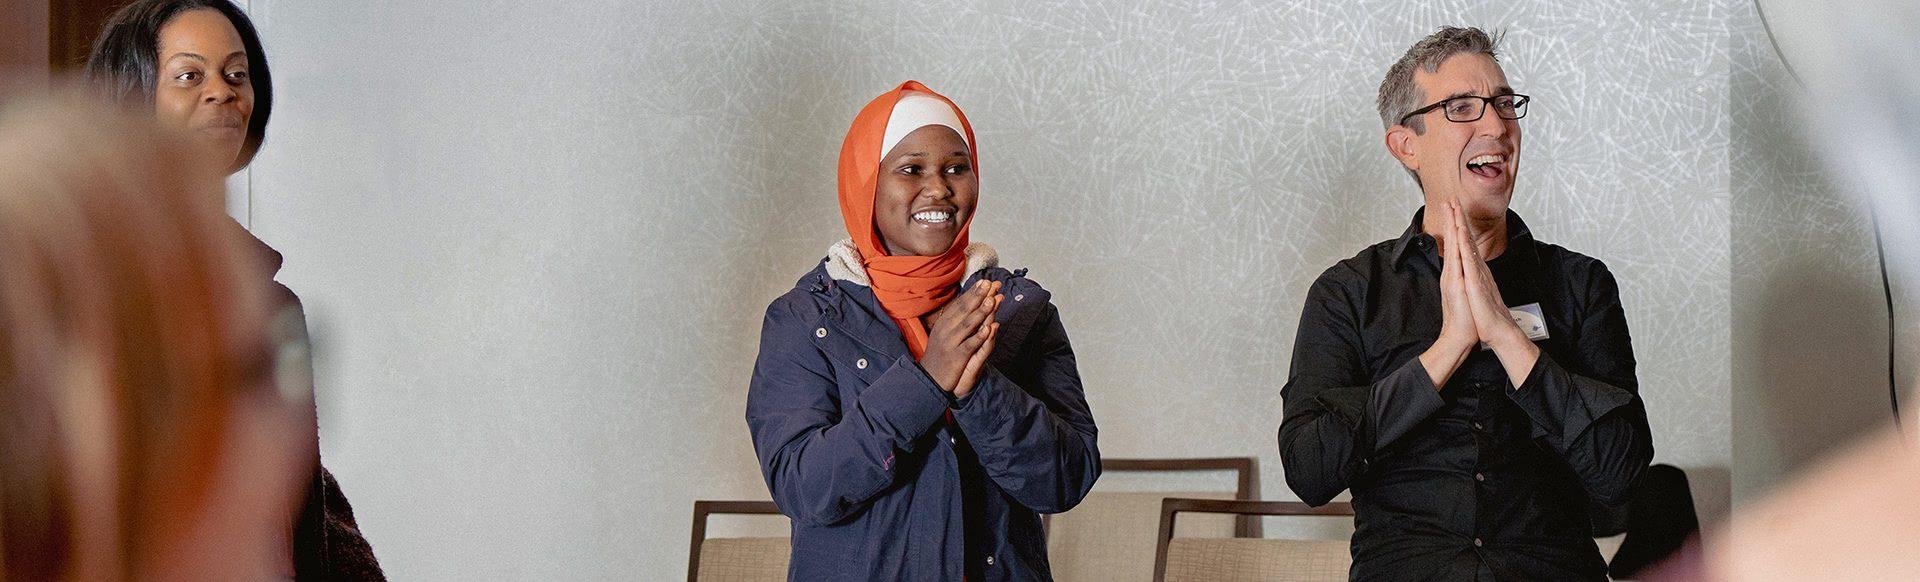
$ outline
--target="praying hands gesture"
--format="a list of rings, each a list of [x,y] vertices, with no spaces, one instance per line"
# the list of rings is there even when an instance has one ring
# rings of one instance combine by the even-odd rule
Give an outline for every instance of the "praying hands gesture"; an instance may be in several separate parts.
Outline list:
[[[1444,208],[1447,213],[1446,228],[1441,239],[1442,271],[1441,276],[1442,330],[1435,343],[1419,357],[1438,391],[1471,351],[1482,344],[1495,352],[1513,385],[1517,387],[1525,382],[1539,356],[1539,350],[1513,320],[1475,241],[1471,225],[1466,221],[1458,204],[1449,201]]]
[[[921,366],[940,388],[957,398],[963,398],[970,393],[987,358],[993,350],[999,325],[993,316],[1001,302],[999,291],[1002,283],[980,280],[971,288],[961,292],[925,318],[929,333],[927,350],[920,360]]]

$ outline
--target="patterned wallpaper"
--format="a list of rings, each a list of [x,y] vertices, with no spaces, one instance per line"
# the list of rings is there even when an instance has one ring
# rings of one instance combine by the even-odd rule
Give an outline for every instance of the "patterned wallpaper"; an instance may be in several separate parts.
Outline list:
[[[923,80],[964,106],[979,133],[983,190],[975,236],[1054,291],[1077,350],[1107,457],[1258,455],[1266,498],[1288,499],[1274,443],[1294,326],[1311,278],[1367,244],[1398,235],[1420,201],[1413,184],[1384,151],[1372,97],[1385,68],[1411,43],[1443,23],[1505,28],[1508,77],[1533,97],[1515,205],[1542,238],[1607,261],[1622,283],[1660,460],[1697,471],[1704,511],[1724,511],[1729,455],[1729,5],[1721,1],[1305,1],[973,2],[796,1],[326,4],[252,0],[278,78],[275,124],[252,175],[253,227],[289,257],[283,279],[307,299],[318,344],[324,451],[395,579],[666,579],[683,571],[692,499],[766,498],[741,416],[762,311],[840,237],[832,174],[840,137],[857,106],[904,78]]]

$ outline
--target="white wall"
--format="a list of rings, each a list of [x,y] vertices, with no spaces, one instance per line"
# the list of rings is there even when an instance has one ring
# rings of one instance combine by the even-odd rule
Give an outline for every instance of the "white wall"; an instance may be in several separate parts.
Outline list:
[[[1803,101],[1813,107],[1833,107],[1835,91],[1847,90],[1835,83],[1800,82],[1778,54],[1758,11],[1741,1],[1728,21],[1733,43],[1731,156],[1733,183],[1732,247],[1738,268],[1733,270],[1733,434],[1734,500],[1748,502],[1855,439],[1887,427],[1892,419],[1888,382],[1887,302],[1865,196],[1835,185],[1845,176],[1813,150],[1807,118],[1795,107]],[[1913,277],[1901,278],[1900,267],[1920,265],[1920,255],[1908,244],[1916,226],[1913,215],[1883,213],[1899,340],[1894,375],[1904,390],[1901,409],[1911,415],[1918,404],[1912,388],[1920,378],[1920,328],[1913,323],[1920,304]],[[1834,79],[1833,71],[1806,70],[1835,59],[1820,52],[1844,44],[1828,38],[1829,6],[1823,3],[1765,2],[1766,17],[1802,77]]]
[[[317,345],[324,453],[394,579],[669,579],[682,574],[692,499],[766,497],[741,416],[762,310],[841,236],[833,194],[835,152],[852,113],[870,97],[908,77],[922,80],[964,106],[979,132],[983,194],[975,235],[1054,290],[1077,349],[1107,457],[1258,455],[1266,498],[1288,498],[1274,444],[1291,339],[1307,285],[1324,267],[1404,228],[1419,196],[1383,149],[1372,99],[1382,73],[1407,45],[1443,23],[1507,27],[1507,70],[1516,87],[1533,96],[1515,205],[1542,238],[1606,260],[1621,280],[1660,460],[1693,470],[1703,511],[1724,512],[1729,454],[1729,1],[1476,1],[936,3],[863,1],[659,3],[313,3],[253,0],[277,77],[274,128],[252,174],[252,227],[288,256],[283,279],[306,299]]]

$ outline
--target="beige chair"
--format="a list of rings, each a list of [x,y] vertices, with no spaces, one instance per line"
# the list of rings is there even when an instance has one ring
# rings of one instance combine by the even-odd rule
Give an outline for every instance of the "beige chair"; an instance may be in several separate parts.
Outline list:
[[[790,539],[785,537],[706,538],[708,516],[717,514],[780,515],[780,510],[770,501],[703,501],[695,501],[690,549],[688,582],[786,582],[791,551]]]
[[[1256,516],[1330,516],[1352,520],[1352,506],[1342,501],[1315,508],[1299,502],[1284,502],[1170,498],[1163,501],[1156,552],[1155,582],[1344,581],[1352,564],[1347,540],[1311,540],[1175,537],[1176,518],[1182,513],[1225,514],[1249,518]]]
[[[1159,473],[1232,472],[1232,481],[1222,480],[1218,491],[1158,491],[1144,492],[1095,490],[1069,512],[1046,517],[1049,561],[1057,582],[1109,582],[1145,579],[1153,569],[1154,532],[1158,522],[1162,500],[1169,497],[1223,499],[1251,499],[1257,496],[1257,464],[1253,457],[1181,459],[1103,459],[1103,480],[1121,472]],[[1179,533],[1184,537],[1260,537],[1260,523],[1258,517],[1202,516],[1182,521]]]

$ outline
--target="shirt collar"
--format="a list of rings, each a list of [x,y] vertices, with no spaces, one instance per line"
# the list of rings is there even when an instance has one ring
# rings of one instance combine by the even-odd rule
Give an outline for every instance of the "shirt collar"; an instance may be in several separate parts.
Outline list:
[[[1392,251],[1393,263],[1398,268],[1408,257],[1417,253],[1426,256],[1432,266],[1439,267],[1435,238],[1423,232],[1424,206],[1414,214],[1410,224],[1395,243]],[[1503,257],[1512,255],[1522,259],[1529,264],[1537,264],[1537,254],[1530,228],[1516,212],[1508,208],[1506,218],[1508,241]]]

